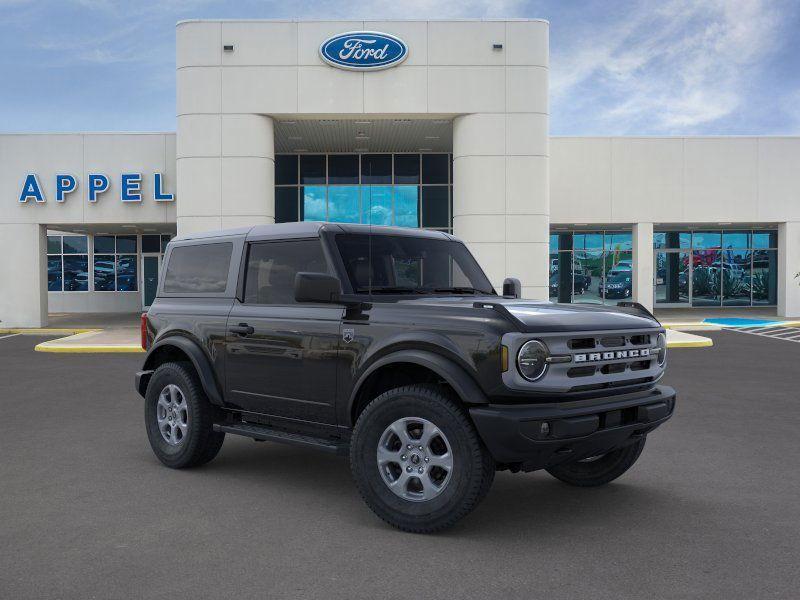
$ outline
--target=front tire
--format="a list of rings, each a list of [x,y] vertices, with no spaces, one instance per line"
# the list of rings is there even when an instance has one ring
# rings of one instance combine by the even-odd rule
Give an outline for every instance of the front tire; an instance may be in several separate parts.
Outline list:
[[[155,370],[148,385],[145,397],[145,424],[150,445],[157,458],[167,467],[179,469],[200,466],[212,460],[221,449],[225,434],[213,431],[213,424],[219,417],[219,410],[210,403],[192,367],[185,363],[164,363]]]
[[[605,485],[622,475],[635,464],[643,450],[646,438],[643,438],[636,442],[601,455],[559,465],[545,469],[554,477],[568,484],[580,487],[593,487]]]
[[[419,533],[430,533],[450,527],[474,509],[488,492],[494,477],[495,464],[463,409],[434,386],[414,385],[390,390],[372,401],[360,415],[354,429],[350,449],[351,470],[357,487],[366,503],[379,517],[391,525],[405,531]]]

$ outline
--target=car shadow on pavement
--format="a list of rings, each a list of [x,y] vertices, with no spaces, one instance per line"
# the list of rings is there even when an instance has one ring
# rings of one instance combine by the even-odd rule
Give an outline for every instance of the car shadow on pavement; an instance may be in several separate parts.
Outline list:
[[[644,482],[628,475],[602,488],[578,488],[564,484],[541,471],[534,473],[518,473],[498,472],[489,494],[470,516],[440,535],[467,535],[474,538],[499,539],[524,532],[544,538],[563,536],[566,528],[574,533],[597,528],[598,523],[626,528],[639,520],[646,528],[677,503],[686,505],[687,499],[679,497],[650,480]],[[256,494],[265,490],[281,491],[285,502],[303,503],[325,494],[327,513],[336,512],[336,517],[346,526],[394,530],[376,518],[363,503],[352,480],[347,459],[287,445],[227,439],[219,456],[211,463],[191,473],[202,474],[205,481],[229,490],[236,488]]]

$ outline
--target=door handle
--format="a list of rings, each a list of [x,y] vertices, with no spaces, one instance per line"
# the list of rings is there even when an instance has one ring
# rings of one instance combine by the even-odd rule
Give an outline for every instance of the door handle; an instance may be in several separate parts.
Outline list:
[[[254,333],[254,328],[246,323],[239,323],[238,326],[233,326],[229,328],[230,332],[238,335],[245,336],[250,335]]]

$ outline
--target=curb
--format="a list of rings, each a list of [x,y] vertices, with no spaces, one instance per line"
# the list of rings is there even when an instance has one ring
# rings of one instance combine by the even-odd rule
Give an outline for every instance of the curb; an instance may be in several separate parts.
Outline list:
[[[0,328],[0,335],[5,334],[39,335],[74,335],[84,333],[92,333],[104,331],[102,329],[92,328]]]
[[[136,345],[62,345],[57,344],[49,345],[51,342],[44,342],[34,347],[34,351],[40,352],[59,353],[144,353],[145,351],[140,346]]]
[[[698,348],[709,347],[713,346],[713,340],[706,338],[701,339],[703,340],[695,340],[675,341],[669,342],[668,340],[667,347],[670,348]]]

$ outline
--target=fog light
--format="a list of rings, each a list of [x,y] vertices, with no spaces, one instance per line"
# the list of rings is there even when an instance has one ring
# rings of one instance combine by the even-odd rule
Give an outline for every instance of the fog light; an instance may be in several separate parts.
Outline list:
[[[548,422],[543,422],[540,427],[540,431],[543,436],[544,436],[548,435],[550,431],[550,427]]]

